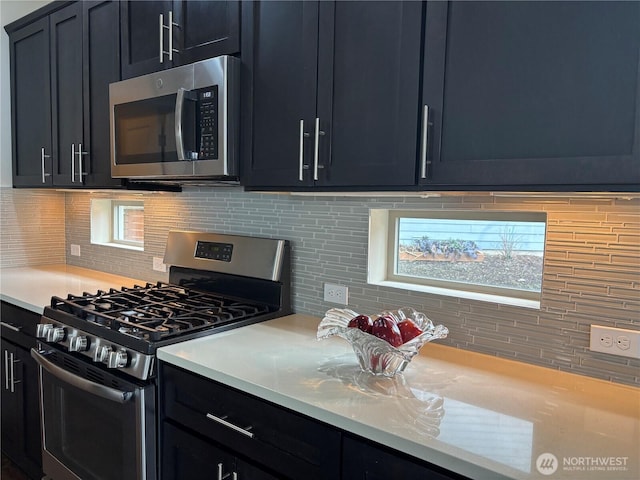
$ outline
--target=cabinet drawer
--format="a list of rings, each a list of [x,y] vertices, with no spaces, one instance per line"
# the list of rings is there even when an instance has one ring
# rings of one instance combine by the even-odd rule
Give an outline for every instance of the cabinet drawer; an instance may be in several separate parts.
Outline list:
[[[0,306],[0,318],[2,322],[1,333],[3,337],[27,349],[34,347],[36,343],[35,337],[36,327],[40,319],[40,315],[3,301]]]
[[[242,456],[279,472],[285,478],[334,479],[339,477],[339,463],[341,443],[340,432],[303,416],[218,383],[164,363],[161,367],[161,410],[164,416],[209,438]]]

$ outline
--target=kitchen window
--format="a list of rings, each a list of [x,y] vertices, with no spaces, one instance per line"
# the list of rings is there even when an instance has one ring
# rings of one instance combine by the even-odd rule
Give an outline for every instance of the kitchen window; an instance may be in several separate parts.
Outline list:
[[[91,243],[143,251],[144,247],[144,202],[138,200],[91,199]]]
[[[368,270],[368,283],[442,295],[536,308],[540,307],[546,226],[546,212],[513,212],[400,210],[372,209],[370,215]]]

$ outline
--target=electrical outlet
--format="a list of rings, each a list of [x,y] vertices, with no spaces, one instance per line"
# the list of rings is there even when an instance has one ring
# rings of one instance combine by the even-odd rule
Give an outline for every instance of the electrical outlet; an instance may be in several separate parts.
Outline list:
[[[633,330],[595,325],[591,325],[590,334],[590,350],[593,351],[611,354],[640,359],[640,330]]]
[[[324,283],[324,300],[330,302],[343,305],[348,305],[348,287],[339,285]]]
[[[153,270],[162,272],[166,272],[167,270],[167,265],[163,262],[163,258],[159,257],[153,257]]]
[[[71,244],[70,248],[71,250],[71,255],[74,256],[81,256],[80,249],[80,245],[75,244]]]

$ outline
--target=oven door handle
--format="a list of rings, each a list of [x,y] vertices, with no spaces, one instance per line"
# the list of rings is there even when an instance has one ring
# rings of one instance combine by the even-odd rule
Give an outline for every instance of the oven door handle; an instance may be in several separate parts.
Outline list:
[[[31,348],[31,355],[40,366],[59,379],[88,393],[99,396],[107,400],[123,404],[130,400],[133,396],[133,392],[124,392],[113,388],[98,384],[83,378],[77,376],[50,362],[45,356],[34,348]]]

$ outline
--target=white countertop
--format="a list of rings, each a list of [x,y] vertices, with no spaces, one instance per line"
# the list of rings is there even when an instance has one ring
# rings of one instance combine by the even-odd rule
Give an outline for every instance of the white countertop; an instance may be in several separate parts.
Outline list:
[[[52,296],[58,296],[64,298],[69,294],[75,294],[79,295],[84,292],[95,293],[98,289],[106,290],[110,288],[131,287],[135,284],[144,285],[144,281],[68,265],[46,265],[42,266],[0,268],[0,299],[39,314],[42,314],[44,307],[50,305]]]
[[[375,377],[360,371],[354,353],[347,342],[339,338],[316,341],[317,318],[304,315],[286,317],[161,348],[158,352],[159,359],[231,386],[456,472],[478,479],[596,479],[607,480],[640,478],[640,389],[466,351],[433,343],[426,345],[401,375],[391,379]],[[557,472],[547,476],[538,471],[536,464],[541,454],[553,454],[559,462]],[[613,463],[616,470],[601,465]]]

